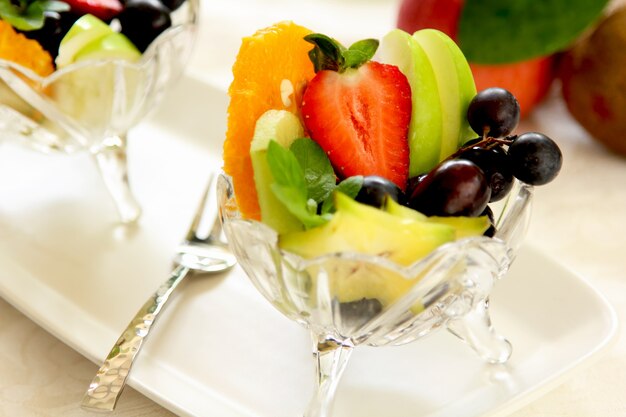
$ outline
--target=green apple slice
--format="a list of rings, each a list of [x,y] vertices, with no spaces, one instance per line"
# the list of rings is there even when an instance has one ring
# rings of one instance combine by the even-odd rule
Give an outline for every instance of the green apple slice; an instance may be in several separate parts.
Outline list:
[[[467,110],[471,101],[477,93],[476,86],[470,66],[463,53],[457,45],[452,39],[442,32],[437,32],[438,35],[448,47],[452,55],[456,67],[456,71],[458,79],[459,91],[459,99],[461,126],[459,130],[459,140],[458,145],[459,147],[469,140],[477,136],[470,126],[467,117]]]
[[[379,50],[379,59],[383,62],[397,66],[407,78],[411,87],[412,95],[412,114],[408,136],[410,152],[410,159],[409,176],[412,177],[427,172],[440,161],[443,128],[442,109],[442,102],[434,68],[429,58],[421,44],[409,34],[399,29],[395,29],[388,33],[382,40]]]
[[[449,37],[438,30],[430,29],[424,29],[414,33],[413,36],[425,50],[434,68],[439,89],[442,106],[443,128],[440,161],[456,151],[467,134],[468,124],[466,119],[467,107],[472,97],[476,94],[476,90],[471,71],[461,51]]]
[[[304,136],[304,129],[298,117],[290,112],[282,110],[268,110],[256,122],[254,134],[250,148],[250,154],[253,168],[254,180],[261,212],[261,220],[280,234],[290,232],[302,230],[303,226],[301,222],[287,210],[283,204],[276,197],[270,186],[274,181],[267,159],[267,151],[270,141],[274,140],[287,149],[293,141]]]
[[[86,45],[75,54],[74,58],[74,62],[90,59],[96,60],[99,59],[117,59],[133,61],[137,60],[141,57],[141,53],[131,41],[125,35],[114,32],[99,38]]]
[[[460,127],[459,82],[456,73],[456,65],[448,47],[438,35],[436,31],[431,29],[426,29],[415,32],[413,36],[426,52],[434,68],[440,94],[443,123],[441,140],[440,159],[453,153],[457,148]]]
[[[61,68],[70,64],[75,61],[75,56],[87,45],[101,38],[114,32],[108,25],[93,15],[87,14],[78,19],[63,38],[59,46],[59,50],[58,55],[55,61],[58,68]]]

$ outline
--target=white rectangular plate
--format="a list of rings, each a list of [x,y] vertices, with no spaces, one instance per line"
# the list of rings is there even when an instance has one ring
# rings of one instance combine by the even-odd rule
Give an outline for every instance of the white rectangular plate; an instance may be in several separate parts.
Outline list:
[[[129,155],[132,182],[145,213],[138,229],[116,227],[114,210],[89,155],[42,155],[6,142],[0,148],[0,295],[50,332],[96,363],[101,361],[131,317],[169,273],[171,255],[183,235],[211,170],[219,169],[227,103],[225,93],[195,78],[185,77],[158,113],[131,133]],[[445,331],[408,346],[382,348],[358,348],[341,383],[336,404],[336,416],[383,416],[473,417],[508,412],[551,387],[606,347],[616,333],[616,317],[611,307],[589,284],[527,245],[521,252],[510,274],[498,284],[492,299],[494,325],[513,342],[514,354],[507,366],[485,366],[467,347]],[[307,331],[281,316],[256,292],[238,267],[229,273],[209,278],[195,277],[183,285],[157,325],[131,373],[131,385],[179,415],[283,417],[300,415],[313,389],[313,370]]]

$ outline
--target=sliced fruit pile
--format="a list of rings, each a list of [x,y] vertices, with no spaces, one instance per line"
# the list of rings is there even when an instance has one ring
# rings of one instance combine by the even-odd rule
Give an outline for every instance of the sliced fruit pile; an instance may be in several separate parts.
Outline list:
[[[315,76],[313,66],[307,55],[310,45],[303,38],[312,31],[290,22],[282,22],[243,39],[233,70],[234,79],[229,89],[231,100],[228,109],[228,129],[224,146],[224,169],[232,177],[240,210],[245,217],[260,220],[261,218],[256,189],[254,185],[252,164],[250,154],[250,144],[254,135],[256,122],[263,113],[270,109],[283,110],[299,115],[304,86]],[[261,152],[258,146],[256,151]]]
[[[280,247],[308,258],[336,252],[354,252],[383,256],[403,265],[411,265],[442,244],[460,238],[495,233],[488,203],[502,199],[512,188],[514,177],[533,186],[551,182],[561,169],[561,152],[553,141],[541,133],[512,134],[520,118],[519,104],[510,92],[496,87],[476,93],[471,71],[461,51],[447,35],[435,30],[421,30],[412,35],[399,30],[390,32],[381,43],[373,38],[356,42],[348,48],[333,39],[289,23],[281,23],[245,39],[234,68],[227,138],[224,145],[225,171],[233,177],[236,197],[244,217],[260,220],[278,232]]]
[[[0,0],[0,58],[15,62],[42,75],[47,75],[57,69],[79,60],[110,58],[136,60],[157,37],[171,25],[171,13],[180,6],[185,0],[128,0],[124,2],[117,0]],[[17,32],[20,36],[7,39],[11,31]],[[31,42],[25,43],[27,37]]]

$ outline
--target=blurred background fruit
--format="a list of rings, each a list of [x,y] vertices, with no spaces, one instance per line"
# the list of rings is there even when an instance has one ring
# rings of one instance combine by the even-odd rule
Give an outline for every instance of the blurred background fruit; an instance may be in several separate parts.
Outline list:
[[[512,92],[520,103],[521,117],[525,116],[535,108],[547,95],[555,75],[555,57],[551,55],[544,57],[539,57],[515,63],[490,65],[470,63],[477,87],[479,91],[486,88],[497,86]]]
[[[494,0],[403,0],[398,11],[397,26],[410,33],[428,27],[441,30],[457,41],[468,58],[478,91],[495,86],[509,90],[516,96],[521,108],[521,117],[528,115],[547,94],[554,79],[559,78],[562,94],[571,115],[596,139],[615,152],[626,155],[626,138],[619,134],[626,129],[626,121],[623,110],[626,106],[626,74],[622,69],[626,63],[626,0],[572,0],[567,4],[554,0],[543,0],[540,5],[525,1],[501,2]]]
[[[546,96],[555,74],[553,54],[512,63],[498,64],[479,64],[470,62],[470,66],[474,75],[477,91],[490,87],[496,86],[501,87],[513,93],[520,104],[522,118],[526,115]],[[442,31],[457,41],[461,14],[466,0],[404,0],[401,4],[398,15],[397,26],[410,33],[425,28],[434,28]]]
[[[571,50],[564,54],[560,67],[559,76],[562,82],[563,97],[572,116],[595,138],[614,151],[626,155],[626,120],[626,64],[626,5],[613,11],[610,15],[600,22],[593,32],[576,43]]]

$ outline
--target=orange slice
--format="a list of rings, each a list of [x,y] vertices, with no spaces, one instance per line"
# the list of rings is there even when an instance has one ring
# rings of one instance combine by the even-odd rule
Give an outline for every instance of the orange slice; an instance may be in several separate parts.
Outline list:
[[[39,43],[34,40],[28,39],[22,34],[16,32],[10,24],[4,21],[0,20],[0,59],[10,61],[30,69],[39,75],[44,77],[52,73],[54,69],[51,55],[41,47]]]
[[[260,220],[260,211],[253,176],[253,170],[249,150],[257,119],[268,110],[286,110],[299,114],[303,91],[306,85],[314,76],[313,65],[308,56],[308,51],[314,47],[302,38],[312,32],[291,22],[283,22],[259,31],[252,36],[243,39],[233,70],[234,79],[229,88],[230,102],[228,109],[227,132],[223,150],[224,164],[224,171],[232,177],[238,205],[243,217]]]

